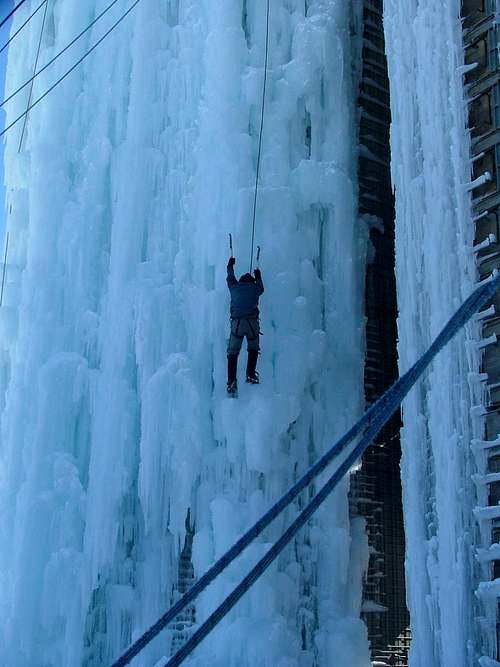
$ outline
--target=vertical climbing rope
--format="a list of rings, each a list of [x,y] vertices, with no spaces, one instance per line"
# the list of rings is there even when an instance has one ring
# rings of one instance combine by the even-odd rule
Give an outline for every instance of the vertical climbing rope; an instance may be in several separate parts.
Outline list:
[[[6,239],[6,243],[4,257],[4,262],[2,274],[2,279],[0,295],[0,307],[2,306],[3,300],[4,289],[6,274],[7,258],[8,254],[9,240],[9,234],[7,231]]]
[[[36,73],[38,62],[41,46],[43,35],[47,12],[48,6],[48,0],[45,5],[44,13],[42,23],[37,51],[34,67],[34,74]],[[33,89],[34,82],[32,79],[31,83],[27,107],[27,111],[24,119],[22,131],[18,150],[18,154],[21,150],[27,122],[29,109],[30,107]]]
[[[264,120],[265,100],[267,79],[269,40],[269,28],[270,6],[270,0],[267,0],[266,30],[265,51],[264,78],[263,85],[261,109],[261,116],[259,138],[256,172],[255,186],[253,206],[252,229],[251,247],[250,268],[251,273],[253,266],[253,259],[255,232],[256,210],[258,191],[258,185],[260,168],[262,141]]]

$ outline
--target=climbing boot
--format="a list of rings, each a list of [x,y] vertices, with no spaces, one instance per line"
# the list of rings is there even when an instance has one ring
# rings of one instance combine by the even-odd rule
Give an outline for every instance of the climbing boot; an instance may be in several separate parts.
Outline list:
[[[227,356],[228,363],[227,384],[227,390],[228,394],[237,394],[237,370],[238,356],[233,354]]]
[[[259,376],[256,370],[256,367],[258,355],[258,350],[248,350],[248,357],[246,373],[246,382],[252,384],[259,384]]]
[[[236,396],[237,394],[237,382],[235,379],[234,381],[230,383],[228,381],[227,386],[227,391],[228,395],[232,396]]]

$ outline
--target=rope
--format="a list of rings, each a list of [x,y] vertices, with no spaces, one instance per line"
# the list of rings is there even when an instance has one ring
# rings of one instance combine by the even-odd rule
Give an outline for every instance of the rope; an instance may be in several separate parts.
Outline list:
[[[69,43],[50,60],[39,70],[34,72],[34,75],[19,87],[12,93],[2,101],[0,103],[0,109],[28,85],[34,81],[38,76],[48,68],[86,33],[119,1],[117,0],[113,0],[100,14],[95,17],[92,22],[88,25]]]
[[[48,1],[46,1],[45,8],[40,33],[38,46],[36,56],[34,67],[34,72],[36,72],[40,52],[47,12],[48,6]],[[27,122],[28,116],[28,112],[24,117],[24,121],[20,141],[18,151],[19,152],[21,151],[23,140]],[[32,78],[30,90],[29,94],[27,107],[29,108],[31,101],[33,91],[34,81],[34,77]]]
[[[255,235],[256,209],[257,202],[258,186],[261,157],[261,152],[263,131],[264,119],[265,99],[267,79],[268,60],[269,40],[269,28],[270,6],[270,0],[267,0],[266,32],[265,49],[265,55],[264,76],[261,109],[261,116],[259,137],[258,152],[256,170],[255,188],[253,206],[252,233],[251,243],[250,274],[253,266],[254,241]]]
[[[17,30],[9,39],[0,49],[0,54],[6,49],[15,38],[24,28],[38,12],[48,0],[42,0],[41,4],[35,9],[32,13]]]
[[[360,457],[393,414],[380,416],[369,429],[364,437],[333,475],[296,519],[243,580],[238,585],[190,638],[178,652],[166,663],[163,667],[178,667],[220,622],[270,566],[331,493],[344,476]],[[398,402],[394,409],[396,410],[399,404]]]
[[[480,307],[488,301],[500,286],[500,276],[496,276],[493,281],[477,289],[450,320],[425,354],[375,403],[365,413],[351,429],[326,452],[256,524],[245,533],[189,590],[114,663],[111,667],[124,667],[170,622],[216,578],[294,499],[301,491],[305,489],[350,442],[368,427],[366,434],[328,482],[278,541],[231,595],[179,651],[165,667],[172,667],[179,664],[211,630],[269,565],[304,523],[324,500],[385,424],[438,353],[464,325]]]
[[[23,5],[26,0],[20,0],[20,1],[11,11],[0,23],[0,28],[4,26],[17,10]]]
[[[28,107],[26,111],[9,124],[4,130],[0,132],[0,138],[8,131],[27,115],[31,109],[35,107],[71,73],[97,48],[116,27],[120,24],[133,9],[139,4],[140,0],[136,0],[131,6],[111,27],[74,65],[63,75],[44,93]]]
[[[6,244],[4,258],[4,262],[2,275],[2,279],[0,295],[0,308],[2,305],[3,301],[4,287],[6,275],[7,259],[9,243],[9,234],[7,231],[6,240]]]
[[[349,470],[359,459],[381,430],[393,415],[409,392],[435,357],[475,312],[491,298],[500,285],[500,275],[490,285],[491,289],[480,288],[468,299],[451,319],[427,351],[415,365],[386,392],[384,409],[374,420],[363,437],[313,499],[250,572],[209,617],[178,652],[166,663],[163,667],[178,667],[184,660],[219,623],[269,567],[332,492]]]

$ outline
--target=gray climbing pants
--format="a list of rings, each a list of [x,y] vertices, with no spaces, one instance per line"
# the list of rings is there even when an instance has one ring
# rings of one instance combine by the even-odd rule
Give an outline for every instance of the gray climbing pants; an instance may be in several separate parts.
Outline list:
[[[231,319],[231,331],[227,351],[227,355],[238,355],[241,349],[244,337],[247,337],[247,350],[259,350],[259,336],[260,332],[259,325],[259,319],[255,317],[244,317]]]

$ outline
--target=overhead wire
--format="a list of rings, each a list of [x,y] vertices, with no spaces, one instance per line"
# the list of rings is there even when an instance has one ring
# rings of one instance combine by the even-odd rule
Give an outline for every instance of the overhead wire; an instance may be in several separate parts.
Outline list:
[[[15,38],[24,28],[40,10],[49,0],[43,0],[38,6],[29,16],[24,22],[14,33],[4,45],[0,49],[0,54],[8,47]]]
[[[36,106],[80,65],[108,36],[128,15],[135,7],[139,4],[140,0],[136,0],[130,7],[104,34],[83,56],[52,85],[38,98],[20,115],[0,132],[0,137],[4,135],[21,120]]]
[[[257,200],[261,158],[262,140],[263,135],[264,119],[265,103],[268,63],[269,39],[270,0],[267,0],[266,30],[265,47],[265,53],[264,76],[261,107],[261,113],[259,137],[255,184],[253,205],[252,228],[251,245],[250,268],[250,272],[252,271],[255,233],[256,215]]]
[[[1,54],[10,44],[13,40],[24,28],[38,12],[49,0],[43,0],[40,4],[22,24],[0,49]],[[7,261],[9,246],[9,232],[7,232],[2,272],[2,276],[0,292],[0,308],[2,307],[3,303],[4,290],[6,277]],[[4,26],[20,7],[24,4],[25,0],[21,0],[12,10],[0,23],[0,29]]]
[[[27,0],[20,0],[17,4],[11,11],[0,23],[0,28],[8,22],[8,21],[15,13],[24,3]]]
[[[42,40],[43,36],[47,13],[48,5],[48,0],[45,4],[44,14],[40,31],[38,46],[34,66],[34,72],[36,72],[37,67],[40,53]],[[28,116],[28,112],[24,117],[24,121],[21,135],[18,150],[19,153],[21,151],[25,132]],[[34,82],[34,78],[31,83],[28,99],[27,108],[30,105],[32,97]]]
[[[20,86],[13,92],[0,102],[0,108],[2,107],[17,95],[22,90],[36,79],[39,75],[45,71],[60,57],[67,51],[103,17],[119,0],[112,0],[112,2],[99,14],[77,35],[60,51],[39,70],[34,73],[33,76]]]

